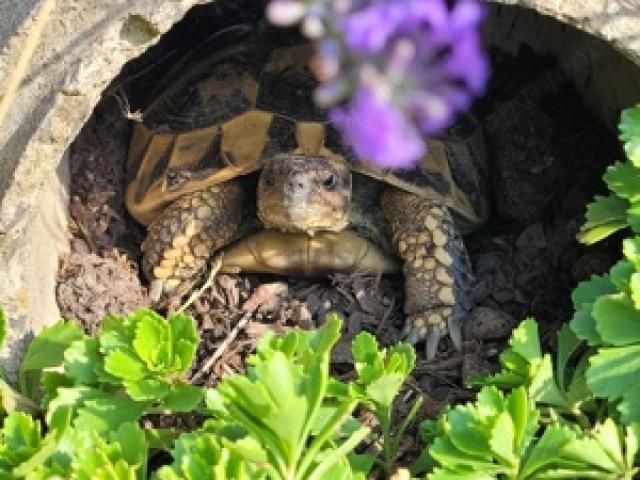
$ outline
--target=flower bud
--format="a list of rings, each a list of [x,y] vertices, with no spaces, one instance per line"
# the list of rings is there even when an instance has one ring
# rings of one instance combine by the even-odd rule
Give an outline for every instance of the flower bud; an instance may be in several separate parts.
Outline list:
[[[317,39],[323,36],[325,32],[325,29],[323,24],[321,18],[313,16],[308,16],[303,20],[302,30],[303,34],[308,38],[313,39]]]
[[[307,8],[303,3],[296,1],[282,0],[272,2],[267,6],[266,15],[270,22],[278,26],[290,26],[302,20],[306,12]]]

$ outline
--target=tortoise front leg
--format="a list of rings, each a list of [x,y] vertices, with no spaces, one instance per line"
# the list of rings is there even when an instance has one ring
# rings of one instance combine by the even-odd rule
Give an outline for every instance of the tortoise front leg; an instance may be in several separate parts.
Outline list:
[[[148,234],[142,246],[143,254],[142,268],[150,283],[150,297],[153,302],[157,302],[163,297],[180,297],[190,290],[201,272],[206,268],[207,262],[213,252],[229,243],[233,238],[240,222],[242,195],[242,190],[239,180],[233,180],[182,196],[166,207],[162,212],[148,227]]]
[[[411,344],[426,338],[426,353],[428,361],[434,358],[440,338],[448,333],[457,349],[462,345],[462,322],[471,308],[469,288],[471,276],[470,262],[460,234],[446,207],[427,199],[396,189],[388,189],[383,193],[381,201],[382,210],[390,225],[393,243],[403,261],[403,270],[405,281],[405,312],[407,316],[404,335]]]

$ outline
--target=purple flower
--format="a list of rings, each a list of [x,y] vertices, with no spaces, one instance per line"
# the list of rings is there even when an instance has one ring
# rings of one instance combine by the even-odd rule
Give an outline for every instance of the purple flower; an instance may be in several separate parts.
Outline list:
[[[414,125],[396,106],[382,98],[369,88],[361,87],[355,93],[348,107],[337,107],[331,110],[330,119],[341,129],[347,140],[353,147],[357,155],[362,159],[384,168],[405,168],[410,166],[425,153],[425,146],[421,135]]]
[[[398,24],[402,19],[401,17],[403,9],[393,4],[376,4],[353,13],[344,18],[340,23],[340,28],[344,35],[345,41],[349,49],[355,52],[367,54],[372,54],[380,52],[385,46],[388,40],[397,28]]]
[[[316,100],[324,107],[347,101],[346,105],[333,109],[331,117],[364,159],[383,167],[406,167],[418,161],[425,151],[421,136],[436,134],[451,125],[457,113],[469,108],[474,98],[483,92],[489,73],[489,65],[480,40],[479,27],[486,11],[478,0],[273,0],[280,10],[273,9],[281,23],[302,17],[303,29],[309,37],[318,38],[318,53],[311,65],[321,83],[315,94]]]

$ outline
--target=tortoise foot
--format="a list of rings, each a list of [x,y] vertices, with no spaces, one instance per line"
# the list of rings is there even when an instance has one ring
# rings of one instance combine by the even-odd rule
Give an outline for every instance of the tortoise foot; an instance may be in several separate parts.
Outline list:
[[[232,240],[240,221],[241,189],[238,181],[232,181],[185,195],[168,206],[148,227],[148,234],[143,245],[143,270],[149,281],[149,297],[156,305],[164,300],[170,300],[186,295],[204,271],[211,254]]]
[[[454,309],[450,307],[437,307],[424,312],[412,314],[407,316],[405,326],[403,333],[403,339],[407,342],[413,345],[425,339],[425,347],[426,359],[429,361],[435,358],[440,340],[447,335],[451,338],[452,342],[456,349],[461,350],[462,346],[462,316],[454,314]]]
[[[471,268],[469,259],[459,230],[446,207],[436,201],[396,190],[389,190],[383,194],[382,208],[390,224],[392,239],[403,262],[403,270],[405,281],[405,302],[404,309],[407,316],[406,339],[412,343],[426,340],[427,359],[431,360],[435,356],[439,340],[448,334],[458,350],[462,344],[462,322],[473,306],[470,295]]]

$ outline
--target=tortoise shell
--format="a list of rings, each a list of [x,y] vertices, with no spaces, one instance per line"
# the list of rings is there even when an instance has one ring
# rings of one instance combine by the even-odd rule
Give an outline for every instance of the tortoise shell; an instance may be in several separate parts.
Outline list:
[[[127,207],[136,220],[147,226],[170,202],[181,196],[260,169],[266,159],[276,154],[293,152],[309,155],[334,155],[349,163],[352,170],[416,194],[437,199],[449,207],[463,232],[468,232],[485,220],[488,210],[485,187],[487,174],[486,157],[482,131],[473,117],[465,115],[444,136],[428,140],[428,153],[414,169],[401,171],[382,170],[357,157],[326,118],[325,113],[314,105],[311,95],[316,83],[307,66],[313,52],[310,43],[271,49],[252,41],[238,44],[197,60],[188,59],[176,66],[157,88],[158,93],[143,112],[144,122],[134,124],[127,164]]]

